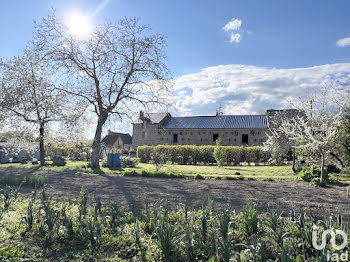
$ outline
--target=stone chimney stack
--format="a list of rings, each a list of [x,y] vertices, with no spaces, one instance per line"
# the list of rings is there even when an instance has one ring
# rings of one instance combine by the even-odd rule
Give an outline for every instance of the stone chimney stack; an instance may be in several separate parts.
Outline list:
[[[108,135],[112,135],[113,132],[109,129],[108,131]]]
[[[141,110],[140,109],[139,118],[140,120],[144,120],[144,112]]]

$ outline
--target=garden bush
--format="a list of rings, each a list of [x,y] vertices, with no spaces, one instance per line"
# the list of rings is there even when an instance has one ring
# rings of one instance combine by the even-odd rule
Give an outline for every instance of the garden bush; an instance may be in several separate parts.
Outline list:
[[[52,157],[52,165],[55,166],[65,166],[66,164],[66,160],[62,157]]]
[[[151,163],[154,159],[154,157],[160,155],[164,156],[163,163],[170,162],[174,164],[217,164],[214,153],[216,146],[204,146],[182,145],[159,145],[157,146],[139,146],[137,149],[137,156],[141,163]],[[221,163],[226,163],[226,165],[237,165],[243,162],[259,164],[267,162],[271,155],[260,147],[227,146],[220,146]]]
[[[124,167],[129,168],[133,168],[137,166],[138,160],[138,159],[134,157],[122,156],[120,157],[121,167],[126,168]]]
[[[341,172],[341,168],[340,170],[336,165],[330,164],[331,165],[327,165],[326,170],[328,174],[331,173],[339,173]]]
[[[303,166],[301,170],[299,173],[300,178],[305,181],[310,182],[315,185],[319,185],[320,180],[319,182],[321,172],[320,167],[313,165],[311,166]],[[325,182],[328,182],[328,175],[327,170],[324,170],[324,176]]]
[[[227,159],[227,150],[224,149],[221,144],[221,140],[220,138],[216,140],[216,146],[214,150],[214,156],[218,166],[221,167],[224,165]]]

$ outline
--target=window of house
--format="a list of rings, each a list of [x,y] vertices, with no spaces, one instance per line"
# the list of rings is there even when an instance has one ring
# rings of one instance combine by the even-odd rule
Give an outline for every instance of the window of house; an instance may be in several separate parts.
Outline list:
[[[242,143],[244,144],[248,144],[248,134],[242,134]]]
[[[143,139],[147,139],[148,134],[147,133],[146,131],[142,132],[143,138]]]
[[[178,142],[178,134],[173,134],[173,142],[176,143]]]
[[[213,139],[214,143],[219,137],[219,134],[213,134]]]

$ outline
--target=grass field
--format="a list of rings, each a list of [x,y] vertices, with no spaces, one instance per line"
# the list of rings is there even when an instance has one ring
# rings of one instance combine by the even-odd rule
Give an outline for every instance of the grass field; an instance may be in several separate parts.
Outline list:
[[[227,166],[220,168],[216,166],[172,165],[165,165],[159,170],[162,172],[176,175],[193,176],[199,174],[206,177],[229,176],[234,176],[241,175],[246,178],[269,179],[269,178],[276,179],[294,179],[295,177],[292,172],[291,167],[286,165],[282,166]],[[35,166],[42,170],[62,171],[79,172],[85,172],[89,173],[100,172],[107,174],[122,174],[123,171],[131,171],[133,170],[141,173],[143,171],[152,172],[156,172],[154,165],[141,163],[135,168],[113,169],[105,168],[101,167],[101,171],[94,170],[88,167],[88,163],[84,161],[68,161],[66,166],[51,166],[50,162],[46,163],[49,165],[42,167]],[[31,168],[36,167],[31,164],[2,164],[0,167]]]
[[[221,168],[213,165],[169,165],[163,165],[159,172],[170,174],[174,177],[177,176],[181,177],[185,176],[194,177],[197,175],[201,175],[205,178],[224,178],[229,176],[247,179],[274,180],[298,179],[298,177],[293,173],[290,165],[272,166],[225,166]],[[112,169],[101,167],[101,170],[95,170],[88,167],[88,162],[84,161],[67,161],[67,166],[51,166],[51,162],[47,161],[48,166],[41,167],[30,164],[1,164],[0,167],[29,168],[36,167],[41,170],[45,170],[60,171],[94,173],[102,173],[110,175],[122,175],[124,171],[135,171],[140,174],[144,171],[152,173],[156,172],[154,165],[140,163],[134,168],[120,168]],[[350,185],[350,171],[344,171],[339,174],[329,174],[331,181],[335,181]]]

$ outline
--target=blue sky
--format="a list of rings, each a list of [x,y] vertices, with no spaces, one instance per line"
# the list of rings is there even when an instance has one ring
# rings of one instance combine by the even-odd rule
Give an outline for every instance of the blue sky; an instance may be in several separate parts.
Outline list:
[[[152,25],[155,30],[167,36],[168,40],[168,49],[169,65],[175,76],[196,72],[206,67],[227,64],[242,64],[283,68],[306,67],[323,64],[346,62],[350,62],[350,48],[340,48],[336,46],[336,40],[350,36],[350,21],[349,17],[350,1],[339,0],[335,1],[296,1],[259,1],[234,0],[228,1],[212,1],[206,0],[198,1],[132,0],[110,0],[95,16],[96,20],[107,20],[115,21],[124,16],[133,16],[140,17],[143,22]],[[75,9],[79,9],[87,13],[93,13],[103,4],[104,0],[76,1],[56,1],[40,0],[27,1],[14,0],[10,1],[2,1],[0,11],[1,34],[4,40],[0,44],[0,56],[5,57],[16,55],[30,38],[32,29],[32,20],[44,16],[51,7],[55,7],[60,15]],[[242,21],[241,31],[242,37],[240,43],[230,43],[228,34],[221,28],[234,17]]]
[[[289,1],[251,0],[212,1],[208,0],[187,1],[183,0],[172,1],[158,0],[109,0],[68,1],[64,0],[50,1],[39,0],[25,1],[14,0],[1,2],[0,17],[2,41],[0,43],[0,56],[5,58],[18,54],[31,37],[32,21],[46,15],[53,6],[61,17],[72,10],[80,10],[84,13],[93,14],[96,22],[105,20],[116,21],[123,16],[135,16],[140,18],[143,23],[149,24],[157,31],[167,36],[168,47],[166,51],[168,58],[168,64],[175,78],[174,107],[173,112],[178,115],[205,114],[213,114],[220,103],[226,113],[235,114],[255,113],[263,109],[269,108],[287,107],[287,100],[297,96],[301,96],[331,77],[350,74],[350,21],[349,17],[350,1],[340,0],[333,1],[327,0],[312,1],[298,0]]]

